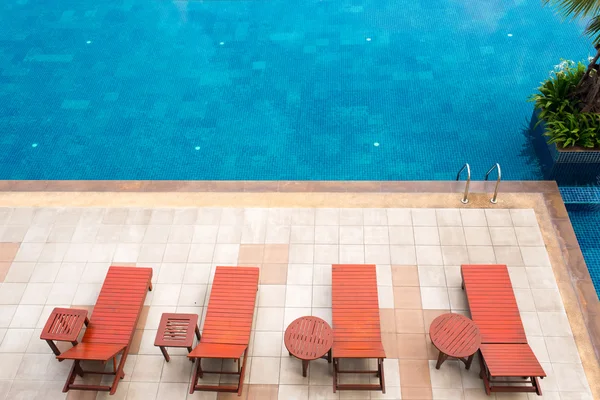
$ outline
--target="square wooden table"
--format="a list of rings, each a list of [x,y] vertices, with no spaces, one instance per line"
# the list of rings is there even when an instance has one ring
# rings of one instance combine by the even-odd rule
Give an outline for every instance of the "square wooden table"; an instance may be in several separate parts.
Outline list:
[[[77,339],[81,331],[83,324],[88,325],[89,321],[87,317],[87,310],[67,308],[55,308],[50,315],[41,333],[40,338],[46,340],[53,352],[57,356],[61,354],[54,341],[63,341],[70,342],[74,345],[78,344]]]
[[[187,348],[189,353],[192,351],[194,335],[200,340],[200,332],[197,324],[198,320],[198,315],[194,314],[170,313],[163,313],[159,325],[154,345],[159,347],[166,361],[169,362],[170,358],[165,347],[180,347]]]

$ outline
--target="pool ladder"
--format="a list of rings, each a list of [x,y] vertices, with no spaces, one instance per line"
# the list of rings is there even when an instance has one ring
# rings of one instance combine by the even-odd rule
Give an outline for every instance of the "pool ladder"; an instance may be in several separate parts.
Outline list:
[[[464,193],[461,202],[466,205],[469,201],[468,199],[471,177],[471,171],[469,163],[465,163],[457,173],[456,181],[459,181],[462,172],[465,170],[467,171],[467,178]],[[496,168],[497,172],[497,179],[493,195],[490,201],[493,204],[497,204],[497,200],[498,190],[501,179],[501,168],[499,164],[500,163],[496,163],[486,172],[484,181],[488,181],[489,176]]]

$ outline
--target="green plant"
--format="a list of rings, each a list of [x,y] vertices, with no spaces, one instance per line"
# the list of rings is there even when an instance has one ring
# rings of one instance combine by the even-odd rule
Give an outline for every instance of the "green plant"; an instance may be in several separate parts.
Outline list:
[[[554,143],[562,147],[579,146],[589,148],[600,147],[600,114],[581,111],[580,104],[581,100],[573,94],[581,78],[586,72],[586,67],[582,62],[576,63],[564,59],[551,73],[549,78],[538,88],[539,93],[533,95],[529,100],[535,103],[535,108],[539,110],[538,124],[544,121],[546,130],[545,135],[549,137],[548,143]]]

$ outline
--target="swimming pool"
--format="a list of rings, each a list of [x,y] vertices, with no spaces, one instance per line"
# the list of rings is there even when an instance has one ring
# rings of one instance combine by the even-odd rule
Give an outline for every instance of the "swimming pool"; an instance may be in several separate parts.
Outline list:
[[[173,1],[122,0],[92,1],[4,0],[0,6],[0,167],[0,179],[364,179],[449,179],[465,161],[471,163],[474,178],[480,178],[493,163],[500,162],[506,179],[538,179],[541,175],[534,154],[523,132],[533,106],[525,100],[560,58],[584,59],[591,48],[576,24],[563,22],[537,0],[464,2],[314,0],[292,5],[283,1]]]

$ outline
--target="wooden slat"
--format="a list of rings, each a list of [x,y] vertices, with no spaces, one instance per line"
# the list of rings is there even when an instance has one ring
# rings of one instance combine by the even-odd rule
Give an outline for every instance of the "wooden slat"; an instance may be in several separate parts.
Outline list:
[[[545,377],[546,375],[543,369],[528,344],[482,344],[480,349],[486,364],[492,377]]]
[[[463,265],[461,271],[472,319],[478,325],[482,339],[482,343],[527,343],[526,336],[506,265]]]
[[[385,354],[381,340],[379,307],[378,302],[376,271],[375,265],[332,265],[332,315],[334,335],[334,341],[332,349],[332,358],[384,358]]]

